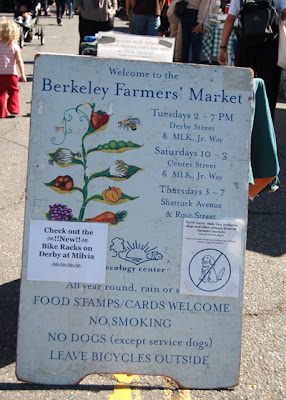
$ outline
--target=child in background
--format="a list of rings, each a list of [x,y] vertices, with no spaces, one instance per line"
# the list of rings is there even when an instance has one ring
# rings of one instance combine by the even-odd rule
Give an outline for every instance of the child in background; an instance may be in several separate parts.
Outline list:
[[[25,26],[30,26],[33,18],[35,18],[36,14],[36,0],[15,0],[14,19],[15,17],[16,21],[24,25]]]
[[[17,42],[19,38],[19,27],[14,21],[3,18],[0,22],[0,118],[6,118],[8,108],[9,113],[15,115],[19,114],[20,110],[19,105],[19,91],[18,84],[19,78],[17,72],[16,63],[18,67],[22,78],[22,82],[26,82],[26,78],[24,70],[24,65],[19,46]],[[8,94],[7,108],[6,107],[6,94]]]

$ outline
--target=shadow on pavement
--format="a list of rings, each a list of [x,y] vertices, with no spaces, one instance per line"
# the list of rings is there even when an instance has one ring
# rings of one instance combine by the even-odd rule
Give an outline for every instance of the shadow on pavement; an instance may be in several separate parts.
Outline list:
[[[172,393],[177,399],[177,393],[179,394],[183,390],[179,388],[171,389],[169,385],[152,386],[146,385],[136,385],[132,384],[122,385],[116,382],[114,385],[87,385],[83,384],[69,385],[53,385],[22,383],[0,383],[0,390],[6,391],[31,390],[35,391],[52,390],[59,390],[66,391],[64,390],[81,391],[90,391],[96,393],[102,391],[113,391],[116,387],[116,390],[126,390],[126,386],[132,390],[139,390],[148,392],[154,390],[159,390],[163,392],[165,390],[172,391]],[[211,389],[215,392],[226,393],[231,393],[235,388],[226,388],[224,389]],[[122,392],[122,398],[119,393],[116,398],[125,399],[126,392]],[[173,381],[172,381],[175,385],[177,384]]]
[[[286,214],[272,214],[260,212],[253,212],[249,211],[248,219],[247,242],[247,250],[252,251],[273,257],[280,257],[286,253],[286,244],[285,240],[286,224]]]
[[[0,324],[1,328],[0,333],[0,368],[15,362],[16,356],[16,340],[17,334],[18,312],[19,297],[20,285],[20,279],[19,279],[0,286]]]
[[[247,237],[247,250],[275,257],[279,257],[286,253],[286,244],[285,240],[286,224],[286,204],[285,200],[286,196],[286,132],[285,128],[286,124],[286,108],[281,108],[277,107],[275,114],[275,125],[278,154],[280,169],[279,177],[280,183],[279,188],[276,192],[272,193],[263,192],[257,196],[254,200],[249,202],[248,226]]]

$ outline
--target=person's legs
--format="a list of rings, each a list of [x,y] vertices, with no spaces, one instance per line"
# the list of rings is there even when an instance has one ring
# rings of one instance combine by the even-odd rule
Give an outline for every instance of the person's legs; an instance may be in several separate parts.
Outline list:
[[[62,17],[61,8],[61,0],[56,0],[56,9],[57,23],[60,24],[61,22]]]
[[[171,32],[170,33],[170,37],[174,37],[176,38],[178,30],[178,25],[180,25],[174,22],[170,21],[170,28]]]
[[[170,22],[170,26],[171,30],[170,37],[175,37],[175,44],[174,61],[177,62],[181,61],[181,57],[182,41],[182,36],[181,23],[178,23],[178,24],[171,21]]]
[[[146,26],[146,35],[153,36],[158,36],[159,34],[159,30],[161,22],[160,16],[152,15],[148,15],[150,16],[145,16],[147,17],[146,20],[147,25]]]
[[[192,53],[191,62],[199,64],[201,60],[202,45],[202,41],[203,37],[202,36],[202,31],[197,34],[193,33],[192,30],[197,26],[197,22],[198,10],[190,9],[188,14],[189,26],[189,32],[192,49]]]
[[[182,33],[182,55],[181,60],[184,64],[189,62],[189,52],[193,34],[192,35],[192,30],[195,25],[196,27],[196,20],[197,14],[195,15],[194,11],[197,11],[195,10],[187,9],[181,19]]]
[[[132,14],[132,17],[130,29],[130,33],[133,34],[142,35],[145,31],[147,23],[147,16],[143,15]]]
[[[278,52],[278,39],[268,43],[263,47],[262,51],[257,52],[256,57],[257,64],[256,67],[257,77],[264,79],[268,99],[272,117],[274,121],[275,109],[279,91],[281,74],[281,67],[277,66]]]
[[[79,51],[80,56],[81,54],[81,43],[82,43],[85,36],[93,36],[100,31],[109,31],[113,29],[114,25],[114,18],[109,19],[111,20],[105,21],[99,21],[87,20],[82,17],[80,13],[79,15],[79,32],[80,36]]]
[[[278,49],[278,40],[274,40],[266,45],[258,46],[248,46],[242,43],[238,40],[235,53],[235,66],[242,67],[248,67],[253,69],[255,76],[264,80],[268,99],[272,117],[274,120],[275,109],[279,90],[281,70],[277,65]]]
[[[105,21],[98,21],[96,27],[97,27],[96,32],[97,34],[100,31],[104,32],[108,31],[113,30],[114,26],[114,18],[109,19],[111,20]]]
[[[7,116],[6,101],[6,95],[7,91],[6,86],[6,75],[0,75],[0,118],[4,118]]]
[[[81,43],[82,43],[85,36],[94,36],[97,31],[97,23],[96,21],[88,20],[84,19],[79,13],[79,32],[80,38],[79,49],[79,53],[81,56]]]
[[[88,20],[84,19],[79,13],[79,28],[80,40],[83,41],[83,38],[86,36],[94,36],[96,32],[96,21]]]
[[[199,64],[201,61],[202,43],[202,38],[203,40],[202,33],[203,32],[199,32],[196,36],[193,32],[192,35],[192,41],[191,39],[192,47],[192,58],[191,62]]]
[[[69,13],[69,17],[72,18],[74,13],[73,10],[73,0],[67,0],[68,9]]]
[[[57,23],[61,25],[62,23],[62,19],[65,9],[65,0],[56,0],[56,11],[57,19]]]
[[[47,15],[47,0],[41,0],[41,8],[45,15]]]
[[[9,75],[8,82],[8,86],[7,90],[8,94],[7,108],[9,112],[10,113],[15,115],[20,113],[19,98],[19,90],[18,83],[19,79],[17,75]]]

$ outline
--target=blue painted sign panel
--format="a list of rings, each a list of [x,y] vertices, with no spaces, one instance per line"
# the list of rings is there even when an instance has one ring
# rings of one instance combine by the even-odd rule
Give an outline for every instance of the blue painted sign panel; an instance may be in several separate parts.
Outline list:
[[[238,382],[240,359],[243,275],[245,244],[245,227],[247,214],[252,85],[251,71],[246,69],[120,60],[41,54],[35,59],[35,65],[30,138],[17,360],[17,376],[24,381],[49,384],[74,384],[87,375],[95,372],[167,375],[188,388],[214,388],[235,386]],[[100,235],[100,224],[106,227]]]

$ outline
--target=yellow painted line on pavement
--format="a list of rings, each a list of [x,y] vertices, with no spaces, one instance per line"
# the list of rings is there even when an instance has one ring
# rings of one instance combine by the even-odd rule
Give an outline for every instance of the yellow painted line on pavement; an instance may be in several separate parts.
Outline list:
[[[179,399],[182,400],[191,400],[190,391],[188,390],[179,390]]]
[[[138,389],[134,389],[132,390],[129,386],[125,385],[124,386],[121,384],[127,384],[132,382],[132,380],[137,376],[133,375],[119,374],[114,374],[114,377],[118,380],[118,384],[115,386],[113,394],[109,395],[108,396],[109,400],[141,400],[140,390]]]
[[[109,400],[141,400],[141,396],[140,389],[131,389],[127,384],[131,383],[136,377],[136,375],[114,374],[114,377],[118,380],[118,384],[115,386],[113,394],[108,395]],[[177,391],[173,391],[168,389],[164,389],[165,400],[191,400],[190,391],[181,389]]]
[[[191,398],[189,390],[178,390],[178,392],[175,392],[171,390],[167,389],[164,389],[165,400],[191,400]],[[178,393],[178,396],[177,394]]]

